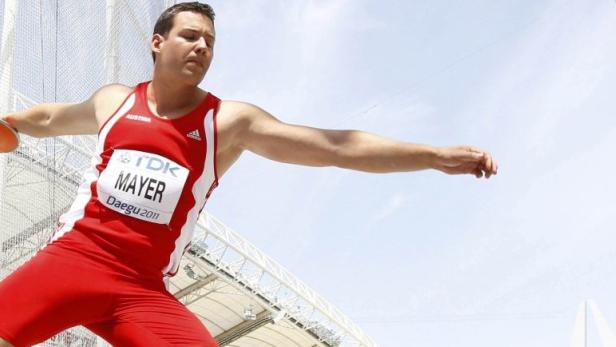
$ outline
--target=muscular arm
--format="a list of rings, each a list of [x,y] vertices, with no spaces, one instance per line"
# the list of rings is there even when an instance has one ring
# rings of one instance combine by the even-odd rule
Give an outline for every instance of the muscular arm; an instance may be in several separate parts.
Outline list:
[[[7,115],[4,119],[20,132],[35,137],[48,137],[64,135],[74,135],[97,134],[100,125],[111,115],[113,108],[118,106],[126,95],[130,92],[130,88],[120,85],[108,85],[98,90],[87,100],[81,103],[67,103],[41,104],[26,110]]]
[[[236,136],[236,141],[242,149],[246,149],[270,159],[282,162],[312,166],[333,166],[355,170],[379,173],[413,171],[433,168],[451,174],[473,174],[478,177],[494,175],[497,169],[496,165],[488,153],[477,148],[468,146],[459,146],[439,148],[433,146],[409,143],[388,139],[374,134],[355,130],[327,130],[283,123],[265,111],[253,105],[236,102],[227,105],[227,110],[236,114],[238,132]]]

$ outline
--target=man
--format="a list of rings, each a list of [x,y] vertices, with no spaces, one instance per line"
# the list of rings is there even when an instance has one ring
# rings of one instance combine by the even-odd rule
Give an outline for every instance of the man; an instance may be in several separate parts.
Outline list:
[[[83,325],[116,346],[216,346],[214,340],[196,317],[164,289],[163,277],[175,275],[182,254],[188,246],[200,211],[221,177],[245,150],[282,162],[313,166],[333,166],[371,172],[393,172],[435,169],[451,174],[470,174],[487,178],[497,173],[497,166],[488,152],[469,146],[440,148],[394,141],[360,131],[325,130],[283,123],[256,106],[243,102],[223,101],[198,88],[212,60],[215,40],[214,12],[207,4],[185,3],[168,8],[157,21],[151,41],[154,63],[153,79],[132,88],[121,85],[107,85],[95,92],[89,100],[75,104],[45,104],[4,117],[4,122],[19,132],[37,137],[98,133],[99,140],[92,166],[84,175],[84,181],[72,206],[60,219],[60,225],[49,243],[32,259],[0,283],[0,346],[25,346],[40,342],[72,326]]]

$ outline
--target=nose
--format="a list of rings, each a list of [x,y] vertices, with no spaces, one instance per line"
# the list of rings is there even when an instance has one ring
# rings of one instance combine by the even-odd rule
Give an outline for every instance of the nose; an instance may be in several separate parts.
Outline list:
[[[206,50],[207,52],[208,46],[207,42],[204,37],[200,37],[197,41],[197,45],[196,52],[199,54],[205,54]]]

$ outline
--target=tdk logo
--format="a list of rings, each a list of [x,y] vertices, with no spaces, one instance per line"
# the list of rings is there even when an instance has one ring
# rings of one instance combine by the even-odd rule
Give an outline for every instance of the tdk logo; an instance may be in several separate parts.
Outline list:
[[[136,160],[133,161],[135,167],[164,174],[170,174],[174,176],[174,177],[178,177],[176,173],[180,168],[179,166],[173,165],[173,163],[159,159],[160,158],[144,155],[142,156],[138,156]]]

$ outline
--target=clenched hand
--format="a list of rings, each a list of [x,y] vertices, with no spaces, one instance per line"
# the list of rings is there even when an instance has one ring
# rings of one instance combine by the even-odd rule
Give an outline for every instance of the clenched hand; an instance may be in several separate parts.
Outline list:
[[[460,174],[473,174],[478,178],[484,177],[488,178],[496,174],[498,170],[498,166],[492,157],[488,152],[473,146],[452,146],[450,147],[443,147],[438,149],[434,165],[434,168],[451,175]]]

